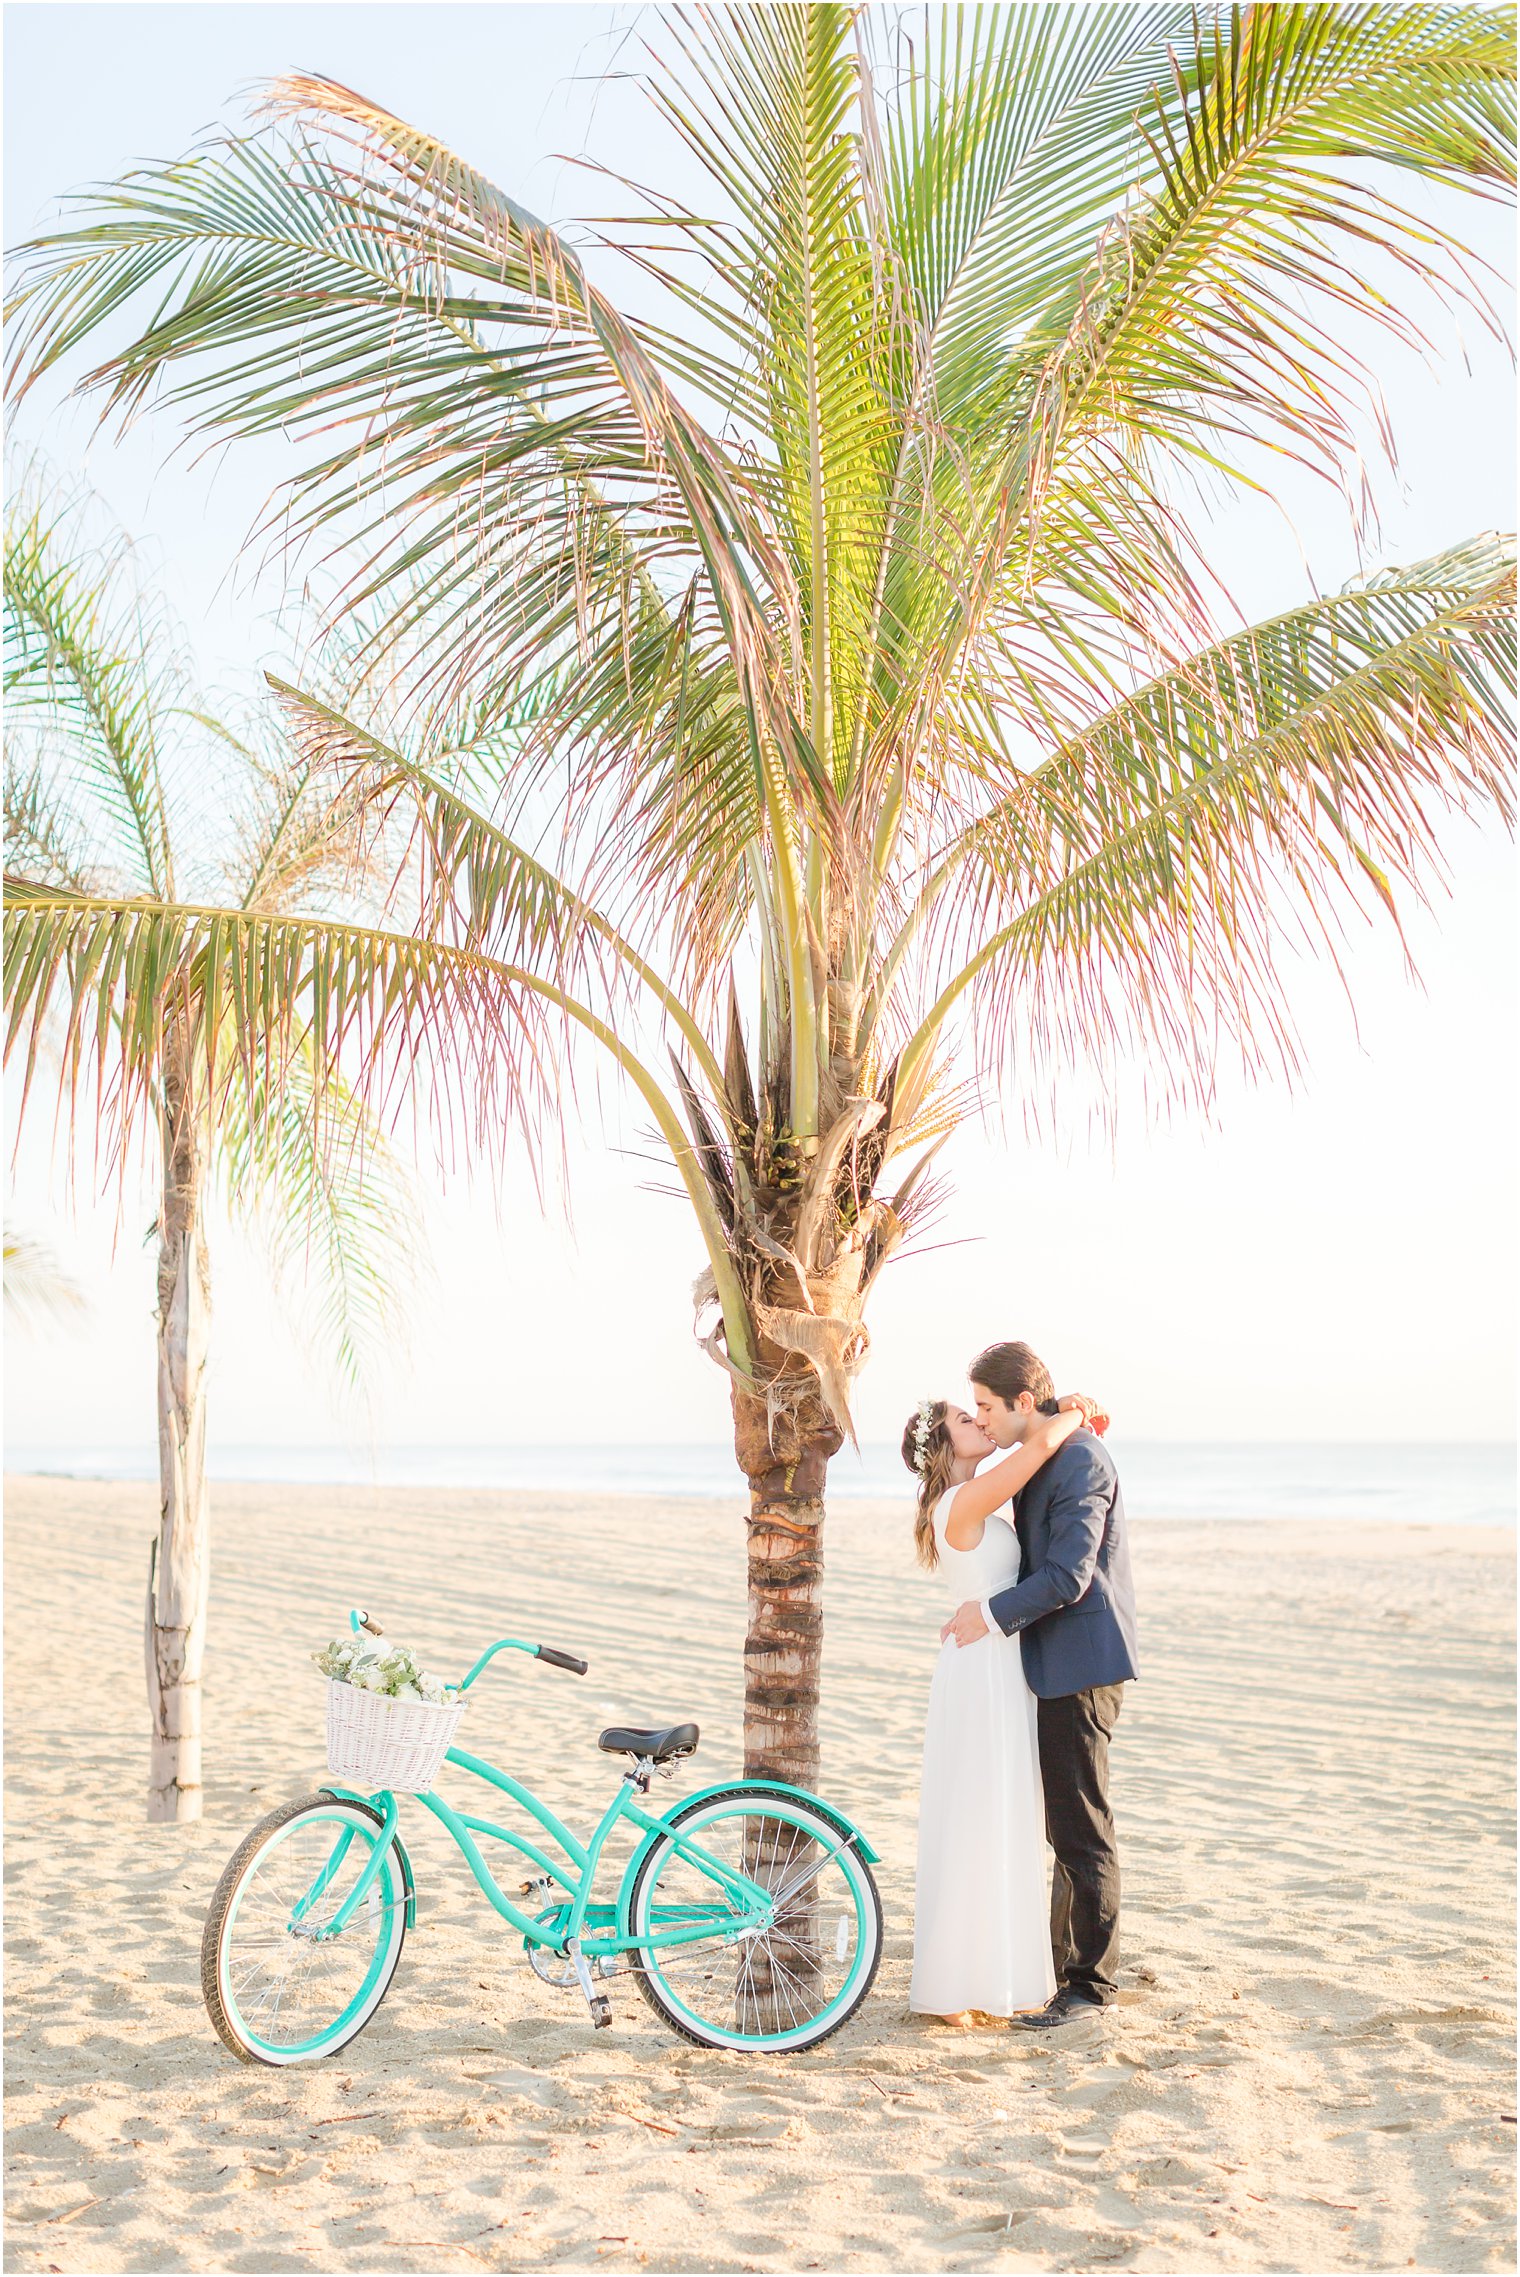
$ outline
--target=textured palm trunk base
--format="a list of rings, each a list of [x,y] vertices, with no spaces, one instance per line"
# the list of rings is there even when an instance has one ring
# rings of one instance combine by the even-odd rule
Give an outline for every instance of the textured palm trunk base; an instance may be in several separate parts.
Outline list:
[[[211,1313],[210,1275],[202,1207],[204,1156],[201,1132],[188,1106],[187,1049],[166,1048],[164,1182],[160,1219],[157,1340],[161,1523],[150,1566],[145,1623],[145,1647],[152,1728],[147,1813],[150,1822],[196,1820],[203,1814],[201,1682],[209,1582],[209,1500],[205,1473],[206,1379]]]
[[[733,1401],[736,1454],[749,1483],[748,1552],[748,1621],[745,1645],[745,1769],[748,1776],[776,1778],[812,1790],[819,1771],[818,1713],[821,1675],[824,1490],[828,1461],[840,1444],[840,1434],[815,1401],[772,1424],[764,1400],[736,1390]]]

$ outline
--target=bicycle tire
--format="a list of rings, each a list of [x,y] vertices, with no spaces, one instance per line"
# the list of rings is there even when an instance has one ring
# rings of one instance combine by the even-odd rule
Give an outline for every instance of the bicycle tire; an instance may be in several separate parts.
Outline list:
[[[379,1829],[384,1823],[380,1813],[367,1804],[324,1792],[301,1797],[270,1812],[249,1831],[224,1868],[208,1908],[201,1944],[201,1990],[210,2020],[221,2042],[242,2062],[278,2068],[323,2058],[348,2045],[369,2022],[388,1992],[405,1943],[408,1884],[394,1846],[387,1855],[376,1883],[387,1928],[383,1947],[360,1998],[351,2003],[314,2045],[303,2043],[287,2049],[260,2040],[243,2019],[230,1983],[228,1942],[242,1895],[273,1838],[308,1814],[339,1822],[346,1816]]]
[[[865,1952],[848,1986],[849,1997],[837,1996],[813,2023],[789,2034],[724,2032],[704,2028],[664,1985],[655,1948],[636,1947],[630,1954],[632,1978],[646,2001],[667,2027],[695,2045],[794,2054],[820,2045],[844,2027],[858,2011],[872,1990],[882,1957],[884,1929],[880,1895],[868,1862],[851,1848],[847,1876],[865,1902],[859,1919]],[[696,1816],[721,1813],[735,1804],[749,1804],[758,1818],[809,1819],[820,1841],[849,1832],[847,1825],[816,1799],[777,1795],[775,1788],[738,1781],[730,1788],[698,1798],[671,1815],[667,1825],[676,1832]],[[642,1902],[672,1849],[668,1835],[655,1838],[639,1863],[630,1892],[628,1908],[629,1927],[637,1933]]]

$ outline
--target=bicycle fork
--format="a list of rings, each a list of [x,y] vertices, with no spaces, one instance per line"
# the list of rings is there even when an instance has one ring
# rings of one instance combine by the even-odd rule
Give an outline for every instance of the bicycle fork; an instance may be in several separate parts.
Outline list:
[[[345,1900],[329,1921],[313,1930],[304,1930],[305,1917],[333,1881],[353,1839],[355,1829],[347,1827],[338,1838],[331,1856],[313,1883],[292,1910],[288,1926],[291,1931],[310,1935],[317,1941],[329,1941],[341,1935],[374,1886],[396,1836],[399,1822],[399,1809],[395,1793],[387,1793],[380,1836],[372,1843],[369,1857]]]

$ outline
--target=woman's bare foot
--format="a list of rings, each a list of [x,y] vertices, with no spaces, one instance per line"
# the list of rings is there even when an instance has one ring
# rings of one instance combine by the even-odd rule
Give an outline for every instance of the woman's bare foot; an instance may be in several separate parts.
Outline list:
[[[947,2015],[931,2016],[926,2019],[950,2028],[966,2028],[974,2022],[974,2011],[965,2011]]]

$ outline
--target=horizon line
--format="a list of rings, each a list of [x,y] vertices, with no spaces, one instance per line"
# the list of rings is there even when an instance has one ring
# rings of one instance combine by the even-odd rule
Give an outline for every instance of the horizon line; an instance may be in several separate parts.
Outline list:
[[[669,1452],[732,1455],[732,1443],[727,1439],[483,1440],[396,1440],[359,1437],[305,1440],[229,1438],[208,1443],[227,1452],[260,1450],[284,1453],[351,1453],[363,1450],[396,1454],[571,1453]],[[1469,1432],[1445,1437],[1395,1438],[1383,1435],[1275,1437],[1179,1438],[1115,1431],[1109,1437],[1135,1447],[1204,1448],[1282,1447],[1303,1448],[1324,1447],[1390,1450],[1397,1448],[1469,1448],[1520,1453],[1517,1437],[1481,1437]],[[0,1452],[97,1455],[155,1446],[151,1434],[138,1439],[110,1439],[91,1442],[17,1438],[0,1440]],[[897,1451],[896,1440],[866,1438],[855,1449],[841,1448],[830,1462],[862,1454],[868,1449]]]

